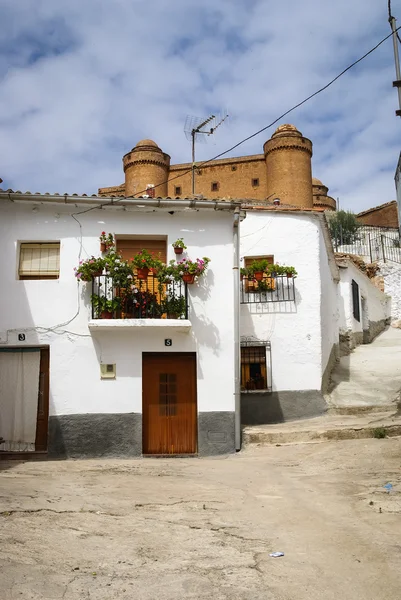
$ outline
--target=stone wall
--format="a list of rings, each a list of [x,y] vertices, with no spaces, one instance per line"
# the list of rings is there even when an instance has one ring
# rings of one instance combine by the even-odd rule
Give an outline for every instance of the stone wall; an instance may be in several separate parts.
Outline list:
[[[379,264],[380,268],[380,274],[383,279],[385,293],[391,296],[391,319],[401,319],[401,264],[399,265],[395,263],[385,263],[381,261]]]

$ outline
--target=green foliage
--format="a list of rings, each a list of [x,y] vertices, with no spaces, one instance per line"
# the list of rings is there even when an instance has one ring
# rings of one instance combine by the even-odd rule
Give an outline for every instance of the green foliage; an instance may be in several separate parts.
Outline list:
[[[103,311],[105,311],[113,313],[120,308],[121,304],[121,300],[118,296],[109,300],[106,296],[102,296],[94,294],[91,297],[93,307],[95,311],[96,316],[98,319]]]
[[[253,260],[248,269],[250,274],[253,275],[257,272],[266,272],[266,271],[268,267],[268,261],[265,259],[260,259],[256,260]]]
[[[155,267],[155,258],[147,249],[143,249],[131,259],[134,267],[138,269],[146,268],[150,269]]]
[[[330,216],[328,221],[331,237],[336,240],[339,245],[348,245],[353,243],[358,240],[358,231],[361,225],[357,220],[355,214],[349,211],[339,210],[334,215]]]
[[[132,265],[127,261],[123,259],[120,253],[113,249],[111,249],[104,259],[105,262],[106,274],[113,278],[113,283],[114,287],[126,288],[131,284],[134,274]]]
[[[373,429],[372,433],[373,437],[377,439],[382,439],[387,437],[386,429],[382,427],[378,427],[378,428]]]
[[[274,286],[273,281],[268,279],[269,280],[264,280],[257,282],[257,291],[260,292],[269,292],[274,290]]]
[[[184,238],[179,238],[174,242],[172,243],[172,247],[175,248],[180,248],[187,249],[187,247],[184,242],[183,239]]]
[[[98,257],[97,259],[93,256],[83,262],[81,259],[79,266],[76,268],[74,268],[76,278],[80,281],[89,282],[99,273],[101,274],[105,266],[105,259]]]
[[[179,318],[185,316],[186,308],[186,302],[184,296],[177,296],[173,295],[166,298],[162,303],[162,311],[169,316],[173,316]]]
[[[101,243],[105,243],[106,247],[106,251],[110,249],[115,246],[115,242],[113,234],[109,233],[107,235],[105,231],[103,231],[100,236],[99,238]]]

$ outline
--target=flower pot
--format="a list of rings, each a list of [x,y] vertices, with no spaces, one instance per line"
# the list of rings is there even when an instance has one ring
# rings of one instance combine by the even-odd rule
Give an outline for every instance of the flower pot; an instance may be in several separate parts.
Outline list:
[[[179,319],[180,317],[180,315],[176,313],[167,313],[167,319]]]
[[[151,269],[150,267],[150,273],[152,273],[154,275],[158,274],[157,273],[157,269],[152,267]]]
[[[101,319],[112,319],[113,317],[113,313],[109,311],[103,310],[105,311],[101,311],[100,316]]]
[[[256,280],[257,281],[262,281],[264,276],[263,270],[262,272],[256,272],[254,273],[254,277]]]
[[[285,274],[287,275],[287,278],[291,278],[294,276],[292,275],[294,274],[290,273]]]
[[[244,276],[242,273],[240,276],[240,281],[243,281],[244,277]]]
[[[100,270],[98,271],[93,273],[92,276],[93,278],[98,277],[100,277],[102,274],[102,270]]]
[[[181,247],[174,247],[174,251],[176,255],[182,254],[184,249]]]
[[[145,267],[141,268],[138,268],[137,271],[137,278],[141,280],[146,280],[148,276],[149,272],[149,268]]]
[[[277,272],[273,271],[271,274],[272,277],[277,277]]]
[[[100,242],[100,250],[102,253],[106,252],[107,247],[105,242]]]
[[[195,276],[194,274],[186,273],[182,276],[183,281],[188,284],[193,284],[195,280]]]

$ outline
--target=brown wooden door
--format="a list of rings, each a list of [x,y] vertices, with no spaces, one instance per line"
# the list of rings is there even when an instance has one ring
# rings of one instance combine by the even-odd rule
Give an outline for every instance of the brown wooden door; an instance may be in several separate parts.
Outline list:
[[[143,454],[192,454],[197,452],[197,413],[196,390],[196,355],[192,353],[143,353],[142,385],[143,393]]]
[[[36,432],[35,447],[35,451],[46,451],[47,449],[48,426],[49,406],[49,349],[41,349],[41,353],[39,375],[39,382],[38,403]]]

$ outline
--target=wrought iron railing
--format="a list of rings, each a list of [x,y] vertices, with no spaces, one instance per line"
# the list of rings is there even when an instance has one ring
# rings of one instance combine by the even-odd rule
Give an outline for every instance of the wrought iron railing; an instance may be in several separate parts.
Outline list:
[[[135,277],[123,283],[116,278],[106,275],[100,275],[93,278],[92,283],[92,319],[159,319],[163,318],[188,319],[188,297],[187,284],[182,281],[169,280],[161,283],[151,272],[146,279],[139,279]]]
[[[343,232],[340,225],[338,231],[332,233],[332,238],[334,249],[337,252],[357,255],[361,257],[366,261],[373,262],[380,260],[401,263],[401,247],[399,230],[394,228],[389,228],[369,226],[360,226],[354,233]]]
[[[265,303],[282,302],[295,302],[295,279],[294,277],[265,275],[261,281],[246,277],[243,278],[240,283],[240,300],[241,304]]]

